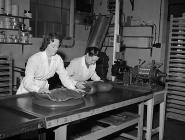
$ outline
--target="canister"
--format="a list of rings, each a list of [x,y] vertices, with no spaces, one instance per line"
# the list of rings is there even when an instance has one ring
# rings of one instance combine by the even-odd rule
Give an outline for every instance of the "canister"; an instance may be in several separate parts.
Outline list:
[[[32,18],[32,14],[31,11],[27,10],[24,10],[24,16],[30,18]]]
[[[6,32],[2,31],[0,33],[0,42],[4,42],[5,40],[5,33]]]
[[[0,0],[0,14],[4,14],[5,4],[5,0]]]
[[[4,28],[4,17],[0,17],[0,28]]]
[[[18,39],[17,35],[12,35],[12,42],[17,43],[18,43]]]
[[[19,14],[19,8],[17,4],[13,5],[12,6],[12,15],[15,16],[19,16],[18,12]]]
[[[12,28],[14,29],[18,29],[19,27],[18,22],[19,22],[17,18],[11,18]]]
[[[8,15],[12,14],[12,0],[5,0],[5,13]]]
[[[28,43],[28,33],[26,32],[21,32],[20,38],[20,42],[23,43]]]
[[[6,38],[6,42],[8,43],[12,43],[13,42],[12,39],[12,35],[7,35]]]
[[[4,20],[4,28],[10,29],[12,27],[11,24],[12,26],[11,22],[11,18],[9,17],[5,17]]]

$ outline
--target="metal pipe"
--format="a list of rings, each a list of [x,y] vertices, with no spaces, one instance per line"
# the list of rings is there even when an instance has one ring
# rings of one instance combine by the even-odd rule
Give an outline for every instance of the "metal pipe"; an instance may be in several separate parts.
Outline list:
[[[69,28],[70,26],[69,31],[69,36],[72,38],[74,38],[74,0],[70,0],[70,19]]]
[[[114,30],[114,37],[113,52],[113,60],[112,64],[114,65],[114,63],[116,59],[116,52],[119,52],[120,46],[120,42],[118,41],[119,33],[119,17],[120,13],[119,15],[120,9],[120,0],[116,0],[115,16],[115,20],[114,25],[115,25]],[[115,79],[114,75],[113,77],[112,75],[112,81],[116,80]]]

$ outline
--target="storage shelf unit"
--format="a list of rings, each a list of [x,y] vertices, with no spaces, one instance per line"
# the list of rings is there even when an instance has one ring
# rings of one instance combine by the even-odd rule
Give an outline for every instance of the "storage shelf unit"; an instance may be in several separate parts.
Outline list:
[[[13,87],[12,89],[13,81],[12,83],[13,79],[13,71],[12,73],[13,66],[13,62],[11,57],[5,56],[0,56],[0,97],[6,96],[8,95],[12,95],[12,91]]]
[[[4,42],[0,42],[0,44],[13,44],[26,45],[32,45],[32,43],[18,43],[10,42],[12,43]]]
[[[0,16],[11,17],[19,18],[26,19],[32,19],[29,17],[17,16],[4,14],[0,14]]]
[[[170,118],[182,121],[185,121],[185,17],[175,17],[171,14],[170,20],[170,24],[169,43],[168,57],[167,66],[167,84],[166,82],[167,92],[167,118]]]
[[[123,25],[125,26],[121,26],[123,30],[127,29],[132,29],[131,32],[134,32],[130,34],[130,30],[129,31],[129,36],[128,34],[128,30],[125,34],[125,31],[123,31],[123,35],[122,36],[123,40],[125,40],[127,42],[126,40],[129,38],[133,39],[136,38],[134,39],[138,38],[143,39],[141,38],[145,39],[144,38],[148,40],[148,47],[136,46],[130,45],[132,46],[125,44],[126,46],[124,47],[129,48],[145,49],[152,49],[153,39],[154,29],[154,25]],[[144,31],[150,30],[147,32],[150,32],[146,35],[145,33],[145,35],[141,33],[138,34],[137,32],[138,35],[134,35],[136,34],[135,30],[136,32],[136,29],[141,29],[139,30],[146,32]]]
[[[3,40],[2,33],[0,39],[1,39],[0,44],[14,44],[21,45],[22,47],[22,54],[24,50],[24,45],[33,45],[31,44],[33,43],[24,41],[22,42],[18,41],[20,39],[20,35],[19,34],[22,32],[26,33],[30,33],[31,31],[32,30],[25,29],[21,29],[21,27],[18,27],[21,25],[17,25],[17,27],[15,28],[10,27],[12,26],[5,27],[1,27],[4,26],[3,21],[1,21],[1,25],[0,32],[4,31],[5,32],[11,31],[13,32],[17,32],[17,33],[13,33],[14,36],[16,34],[17,36],[19,35],[19,39],[17,39],[17,41],[5,41],[6,39],[5,35],[4,38],[4,42]],[[17,16],[2,14],[0,14],[0,18],[3,17],[8,19],[12,19],[12,18],[16,19],[16,24],[20,24],[20,23],[25,24],[25,20],[29,20],[32,18],[28,17]],[[25,39],[23,40],[28,40],[28,36],[24,36],[23,38],[22,36],[22,40]],[[18,18],[19,19],[23,20],[21,22],[17,22]],[[7,22],[9,23],[5,23],[9,25],[10,23],[13,24],[10,22],[11,23]],[[8,35],[10,35],[9,32]]]

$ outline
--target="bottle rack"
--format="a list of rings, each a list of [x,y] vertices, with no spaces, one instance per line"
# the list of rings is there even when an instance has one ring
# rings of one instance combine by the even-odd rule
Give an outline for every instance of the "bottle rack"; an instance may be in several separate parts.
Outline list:
[[[182,121],[185,121],[185,83],[184,85],[185,79],[185,17],[175,17],[171,14],[170,21],[170,25],[169,42],[169,46],[167,64],[167,80],[166,84],[167,90],[167,112],[166,114],[167,118],[170,118]]]
[[[31,36],[30,31],[31,33],[31,27],[27,27],[25,26],[25,22],[26,18],[28,20],[32,19],[29,17],[25,17],[9,15],[4,14],[0,14],[0,44],[15,44],[22,45],[22,53],[24,50],[24,45],[31,45]]]

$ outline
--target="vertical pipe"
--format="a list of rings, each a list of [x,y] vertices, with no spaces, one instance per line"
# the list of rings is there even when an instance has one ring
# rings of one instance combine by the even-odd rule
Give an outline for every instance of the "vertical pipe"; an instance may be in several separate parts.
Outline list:
[[[119,50],[119,44],[118,40],[119,34],[119,15],[120,9],[119,11],[120,7],[120,0],[116,0],[115,16],[115,20],[114,25],[115,23],[114,32],[114,42],[113,46],[114,44],[113,49],[113,64],[114,64],[116,52],[120,51]]]
[[[74,36],[74,0],[70,0],[70,17],[69,30],[69,36],[73,38]]]
[[[120,13],[119,15],[120,9],[120,0],[116,0],[115,16],[114,29],[114,36],[113,51],[113,64],[114,64],[116,56],[116,52],[120,51],[119,50],[120,44],[120,42],[118,42],[119,32],[119,17]],[[115,77],[112,77],[112,81],[116,80],[115,79]]]

